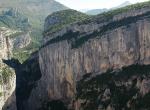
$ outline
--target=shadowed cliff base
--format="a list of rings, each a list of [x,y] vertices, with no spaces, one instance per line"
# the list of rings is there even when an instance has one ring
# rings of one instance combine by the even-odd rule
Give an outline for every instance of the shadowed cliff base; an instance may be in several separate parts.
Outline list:
[[[26,61],[22,64],[17,60],[16,59],[4,60],[2,61],[6,64],[12,68],[16,69],[15,70],[16,76],[16,100],[17,110],[25,110],[25,109],[27,106],[27,101],[33,88],[36,87],[36,81],[40,79],[41,78],[41,74],[39,65],[37,60],[39,59],[36,57],[31,59],[30,59]]]

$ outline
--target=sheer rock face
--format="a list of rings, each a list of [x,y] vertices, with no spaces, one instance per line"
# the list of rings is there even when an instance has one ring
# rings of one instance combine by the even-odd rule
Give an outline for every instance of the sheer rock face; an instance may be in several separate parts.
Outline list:
[[[15,95],[13,95],[13,93],[15,89],[15,85],[16,85],[15,83],[16,79],[14,71],[5,65],[2,61],[2,59],[8,59],[11,55],[12,46],[11,41],[5,34],[6,34],[6,31],[2,30],[0,30],[0,71],[1,69],[0,74],[0,110],[2,110],[2,109],[5,103],[5,106],[7,102],[7,110],[16,110],[15,103]],[[13,109],[11,108],[9,104],[11,103],[14,102],[13,107]],[[10,97],[13,96],[10,100],[9,96]]]
[[[35,110],[40,107],[40,103],[44,102],[46,100],[62,100],[70,109],[73,105],[72,104],[76,90],[76,81],[80,80],[84,74],[91,74],[95,75],[98,73],[104,72],[109,69],[117,69],[126,66],[134,64],[150,64],[150,18],[145,18],[147,19],[139,20],[130,24],[122,26],[112,30],[108,31],[102,36],[97,35],[97,38],[91,39],[83,44],[83,45],[77,48],[72,48],[71,43],[66,40],[59,42],[47,45],[41,48],[39,52],[39,62],[42,76],[38,83],[37,87],[33,90],[30,97],[28,101],[29,107]],[[148,86],[144,86],[146,87],[141,88],[141,93],[145,94],[147,91],[144,89]],[[141,84],[146,85],[146,81]],[[37,107],[36,105],[30,102],[36,103]]]

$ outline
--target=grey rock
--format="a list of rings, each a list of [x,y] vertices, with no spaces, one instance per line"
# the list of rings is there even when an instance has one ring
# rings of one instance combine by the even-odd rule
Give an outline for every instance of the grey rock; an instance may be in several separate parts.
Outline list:
[[[17,49],[27,47],[31,42],[31,38],[29,32],[28,32],[24,34],[22,34],[20,35],[15,37],[12,41],[13,45],[13,48]]]

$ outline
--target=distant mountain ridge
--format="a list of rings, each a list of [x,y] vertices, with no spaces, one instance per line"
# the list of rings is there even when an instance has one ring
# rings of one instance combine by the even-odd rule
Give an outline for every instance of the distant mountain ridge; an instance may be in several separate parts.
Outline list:
[[[95,15],[105,12],[109,11],[109,10],[123,7],[130,5],[132,4],[128,1],[126,1],[121,4],[117,6],[110,9],[105,8],[101,9],[94,9],[86,11],[85,12],[86,14],[91,15]]]
[[[86,12],[85,13],[89,15],[96,15],[107,11],[109,10],[105,8],[103,9],[96,9],[90,10]]]
[[[133,4],[129,2],[131,1],[126,1],[121,4],[117,6],[112,8],[113,9],[120,8]]]

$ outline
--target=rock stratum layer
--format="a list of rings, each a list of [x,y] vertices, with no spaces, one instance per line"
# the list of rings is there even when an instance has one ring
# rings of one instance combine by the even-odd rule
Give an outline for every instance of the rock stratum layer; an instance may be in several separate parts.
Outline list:
[[[133,10],[116,15],[108,19],[103,19],[103,17],[98,17],[92,21],[85,22],[72,24],[55,33],[49,33],[45,34],[43,41],[43,45],[39,51],[39,63],[42,76],[38,82],[36,87],[32,91],[28,100],[28,107],[32,110],[38,110],[42,104],[48,101],[54,104],[53,99],[55,101],[60,100],[66,105],[68,109],[75,109],[74,104],[76,96],[77,90],[76,92],[77,81],[81,80],[83,76],[88,75],[96,76],[110,69],[116,70],[133,64],[146,65],[150,64],[150,16],[150,8],[147,7],[142,9],[137,10]],[[108,106],[108,110],[111,110],[110,107]],[[78,106],[76,110],[79,110]]]

